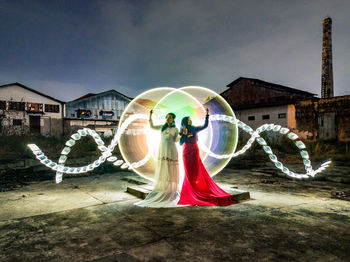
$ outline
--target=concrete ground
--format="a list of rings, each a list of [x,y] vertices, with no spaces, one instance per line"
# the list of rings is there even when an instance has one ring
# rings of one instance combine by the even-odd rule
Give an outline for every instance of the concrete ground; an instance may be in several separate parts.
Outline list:
[[[214,178],[219,184],[249,191],[252,199],[248,201],[225,207],[185,207],[169,209],[156,209],[136,207],[132,204],[139,199],[125,192],[132,178],[138,176],[129,172],[120,172],[95,176],[64,179],[62,183],[57,185],[54,180],[35,183],[15,190],[0,193],[0,261],[239,261],[350,261],[350,201],[332,198],[340,192],[350,191],[350,185],[318,181],[293,181],[256,171],[225,169]]]

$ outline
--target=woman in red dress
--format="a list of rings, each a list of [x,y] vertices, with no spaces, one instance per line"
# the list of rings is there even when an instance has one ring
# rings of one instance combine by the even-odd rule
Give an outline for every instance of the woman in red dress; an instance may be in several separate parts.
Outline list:
[[[180,198],[178,205],[191,205],[214,206],[222,206],[236,203],[232,195],[228,194],[217,185],[210,176],[204,166],[200,158],[197,142],[197,133],[202,130],[208,127],[209,117],[209,110],[205,109],[207,113],[204,126],[196,127],[192,125],[192,121],[190,117],[184,117],[181,122],[182,126],[181,133],[180,145],[183,145],[183,158],[185,175]]]

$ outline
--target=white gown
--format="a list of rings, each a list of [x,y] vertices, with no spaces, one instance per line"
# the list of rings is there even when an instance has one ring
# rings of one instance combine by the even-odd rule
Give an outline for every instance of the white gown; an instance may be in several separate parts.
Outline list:
[[[159,147],[157,160],[155,174],[155,182],[153,190],[147,196],[144,200],[139,202],[135,203],[135,205],[146,207],[177,207],[177,203],[180,197],[179,180],[179,163],[178,154],[175,142],[177,141],[179,133],[177,127],[169,127],[163,131],[161,130],[162,126],[154,126],[152,120],[150,120],[150,128],[160,130],[161,132],[161,139]]]

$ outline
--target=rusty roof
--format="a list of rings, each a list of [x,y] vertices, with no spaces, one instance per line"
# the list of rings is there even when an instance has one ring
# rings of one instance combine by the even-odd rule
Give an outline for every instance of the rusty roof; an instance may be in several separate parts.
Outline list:
[[[263,87],[265,88],[277,90],[282,91],[287,91],[287,92],[296,94],[308,97],[312,97],[317,95],[306,91],[305,91],[289,87],[273,83],[268,82],[258,79],[242,77],[240,77],[238,78],[229,84],[227,85],[228,89],[222,92],[221,94],[223,94],[228,91],[235,85],[240,82],[244,80],[247,80],[251,82],[259,84]]]

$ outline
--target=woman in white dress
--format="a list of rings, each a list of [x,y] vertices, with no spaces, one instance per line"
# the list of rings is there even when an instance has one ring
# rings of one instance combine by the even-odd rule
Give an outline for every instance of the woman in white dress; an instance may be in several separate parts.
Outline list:
[[[155,181],[154,188],[143,201],[135,203],[135,205],[146,207],[176,207],[180,196],[179,181],[179,165],[177,148],[175,143],[177,142],[179,133],[175,125],[175,113],[168,113],[166,117],[166,123],[162,126],[153,126],[152,115],[153,111],[151,109],[150,114],[149,123],[151,128],[161,132],[161,137],[155,171]]]

